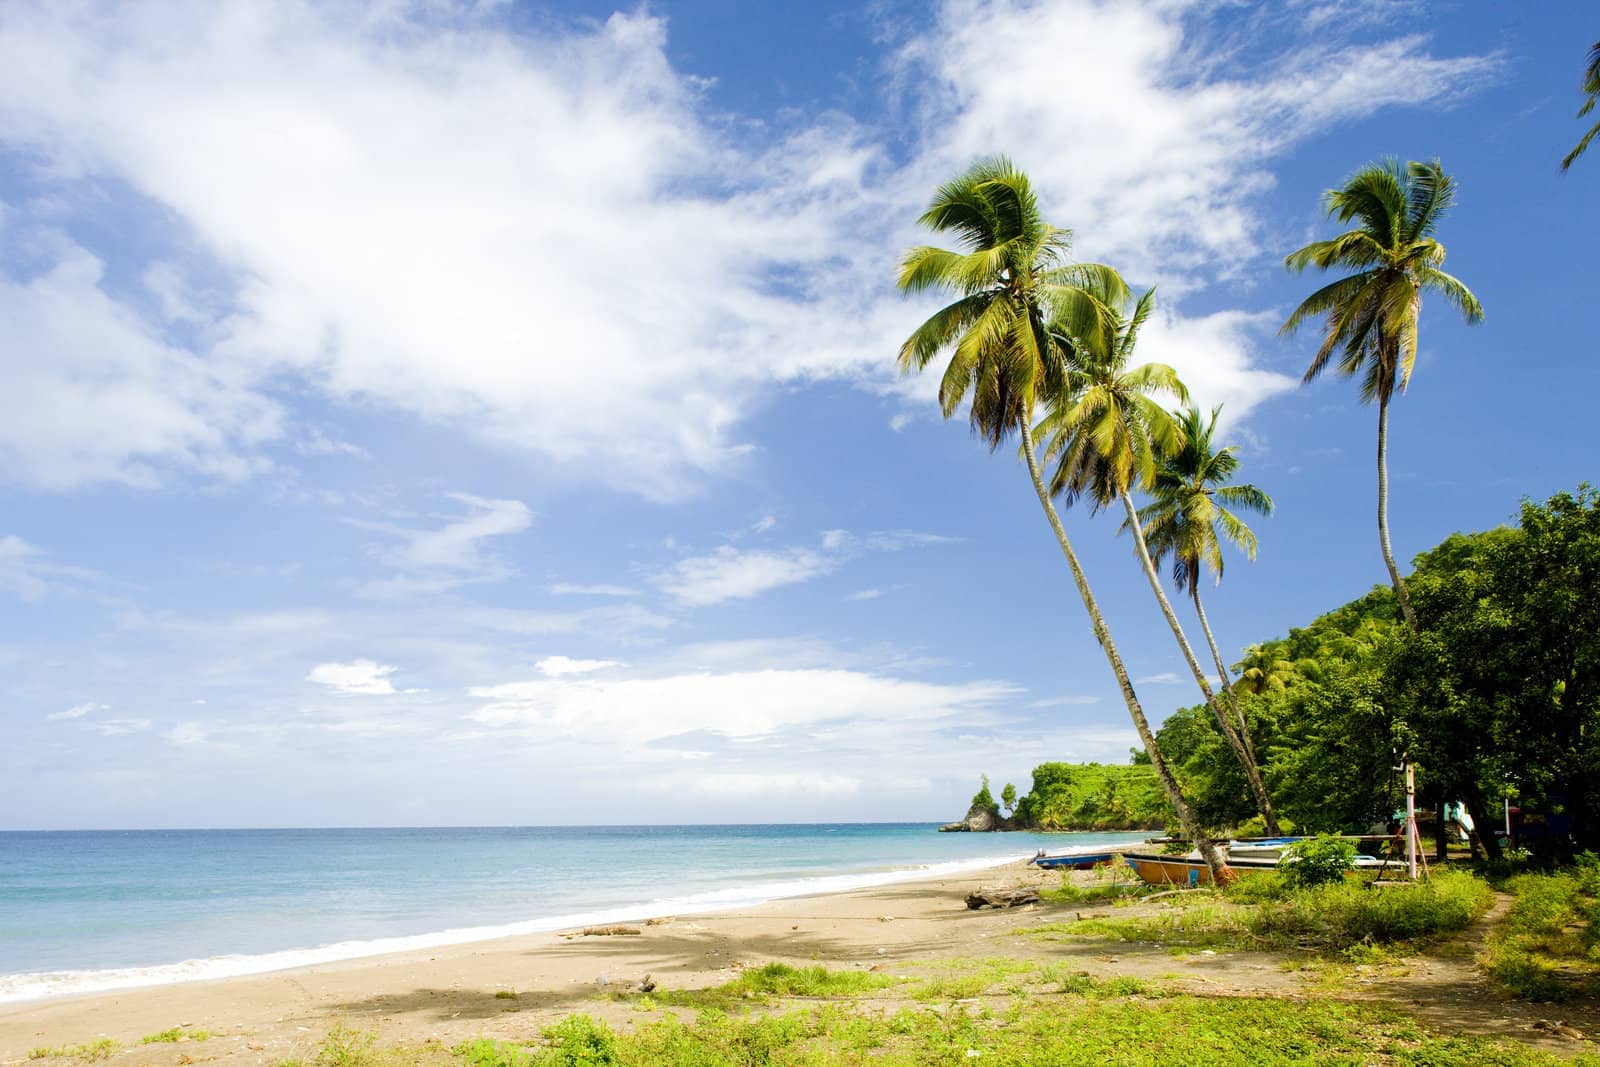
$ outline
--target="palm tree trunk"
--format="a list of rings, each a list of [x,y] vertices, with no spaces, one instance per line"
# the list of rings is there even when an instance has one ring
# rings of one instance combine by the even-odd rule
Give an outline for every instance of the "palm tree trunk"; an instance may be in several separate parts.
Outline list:
[[[1228,670],[1224,662],[1201,601],[1198,582],[1191,582],[1191,595],[1201,626],[1218,671],[1224,693],[1237,721],[1237,730],[1244,747],[1249,764],[1259,772],[1260,766],[1246,720],[1234,689],[1230,681]],[[1269,800],[1267,808],[1263,813],[1266,833],[1270,836],[1279,836],[1280,832],[1275,814],[1271,811]]]
[[[1230,723],[1195,654],[1167,597],[1149,552],[1134,503],[1126,488],[1118,492],[1125,508],[1140,562],[1165,618],[1204,697],[1247,779],[1248,785],[1265,822],[1275,822],[1269,799],[1257,767],[1245,748],[1237,732]]]
[[[1201,827],[1191,807],[1184,797],[1159,747],[1134,690],[1132,683],[1041,475],[1030,427],[1025,422],[1020,428],[1025,459],[1034,488],[1071,571],[1076,587],[1090,617],[1094,634],[1109,662],[1136,730],[1166,795],[1177,813],[1181,827],[1191,838],[1207,864],[1216,883],[1230,882],[1233,876],[1221,854]]]
[[[1378,522],[1381,551],[1400,605],[1405,620],[1413,633],[1420,632],[1418,621],[1410,600],[1408,590],[1396,564],[1391,545],[1388,524],[1388,482],[1387,459],[1388,417],[1389,395],[1380,391],[1377,455],[1378,481]]]

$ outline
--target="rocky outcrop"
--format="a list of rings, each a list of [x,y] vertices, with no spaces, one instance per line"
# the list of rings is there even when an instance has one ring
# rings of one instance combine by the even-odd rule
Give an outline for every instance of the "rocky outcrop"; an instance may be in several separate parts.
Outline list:
[[[974,803],[963,820],[940,826],[940,832],[989,832],[1007,828],[1005,820],[993,809]]]

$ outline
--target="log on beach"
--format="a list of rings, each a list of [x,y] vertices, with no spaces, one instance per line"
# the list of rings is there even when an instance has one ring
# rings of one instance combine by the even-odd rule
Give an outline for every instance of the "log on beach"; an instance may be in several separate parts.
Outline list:
[[[966,907],[971,910],[977,910],[986,906],[998,908],[1006,908],[1040,902],[1041,898],[1037,889],[1033,887],[1018,887],[1010,889],[977,889],[966,896]]]

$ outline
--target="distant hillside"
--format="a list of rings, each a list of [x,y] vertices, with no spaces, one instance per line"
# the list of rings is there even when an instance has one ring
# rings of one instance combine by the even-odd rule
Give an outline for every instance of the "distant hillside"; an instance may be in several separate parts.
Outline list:
[[[1164,796],[1152,767],[1147,764],[1124,765],[1080,764],[1046,762],[1033,769],[1031,791],[1020,799],[1009,825],[1015,829],[1066,830],[1159,830],[1175,822],[1175,814]]]

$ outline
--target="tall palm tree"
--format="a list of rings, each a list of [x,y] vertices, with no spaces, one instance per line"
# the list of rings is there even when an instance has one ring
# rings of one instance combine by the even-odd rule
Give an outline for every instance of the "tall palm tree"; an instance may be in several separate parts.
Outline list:
[[[1171,366],[1155,363],[1130,366],[1140,329],[1154,309],[1154,289],[1141,295],[1130,317],[1118,324],[1107,345],[1099,338],[1085,339],[1072,348],[1072,373],[1040,425],[1048,458],[1056,462],[1051,488],[1070,504],[1086,496],[1095,511],[1117,500],[1124,506],[1127,527],[1132,531],[1137,555],[1158,604],[1194,678],[1243,771],[1264,821],[1272,819],[1270,802],[1261,776],[1211,685],[1164,590],[1147,545],[1131,493],[1137,485],[1149,486],[1155,479],[1160,460],[1185,444],[1183,425],[1156,399],[1162,393],[1188,402],[1187,390]]]
[[[1251,735],[1200,596],[1200,572],[1208,569],[1219,583],[1224,569],[1223,542],[1231,543],[1253,561],[1257,546],[1256,536],[1232,509],[1246,509],[1265,516],[1273,511],[1273,500],[1256,486],[1231,484],[1239,462],[1232,446],[1216,447],[1213,443],[1220,405],[1207,416],[1192,405],[1176,415],[1185,441],[1182,447],[1163,458],[1148,489],[1152,501],[1138,512],[1147,543],[1158,568],[1171,557],[1171,577],[1179,594],[1188,591],[1214,661],[1233,721],[1249,762],[1259,775],[1259,764]],[[1266,832],[1274,837],[1280,832],[1264,788],[1257,802],[1262,806]]]
[[[1444,173],[1438,161],[1408,163],[1404,168],[1393,159],[1359,169],[1342,187],[1325,193],[1325,209],[1342,223],[1357,219],[1360,224],[1330,240],[1314,242],[1286,256],[1285,266],[1296,274],[1311,265],[1323,270],[1341,268],[1353,272],[1306,297],[1285,322],[1279,334],[1290,335],[1312,316],[1325,316],[1324,337],[1302,379],[1308,384],[1323,371],[1336,349],[1340,351],[1338,369],[1345,376],[1361,375],[1361,399],[1378,404],[1378,522],[1381,552],[1407,624],[1415,632],[1419,626],[1403,579],[1395,562],[1389,536],[1387,451],[1388,409],[1396,389],[1406,390],[1416,356],[1422,292],[1434,291],[1459,309],[1470,324],[1481,321],[1484,312],[1476,296],[1459,280],[1440,269],[1447,253],[1435,236],[1437,225],[1453,202],[1456,183]]]
[[[1600,42],[1597,42],[1589,49],[1583,84],[1586,100],[1577,113],[1576,117],[1582,118],[1590,114],[1600,101]],[[1587,150],[1591,141],[1600,133],[1600,122],[1596,122],[1581,139],[1574,149],[1563,158],[1560,169],[1565,173],[1574,161]]]
[[[897,360],[903,372],[920,372],[941,353],[950,353],[939,388],[940,408],[947,419],[969,398],[969,423],[993,450],[1014,433],[1019,436],[1030,479],[1091,620],[1094,636],[1106,655],[1139,736],[1184,830],[1192,836],[1215,873],[1225,877],[1224,861],[1201,828],[1160,751],[1113,638],[1042,478],[1032,431],[1034,415],[1042,397],[1061,393],[1067,377],[1062,338],[1096,337],[1105,345],[1116,330],[1116,306],[1127,299],[1128,289],[1116,271],[1104,265],[1067,262],[1071,234],[1043,221],[1029,179],[1002,156],[978,161],[967,172],[939,188],[920,223],[959,240],[960,251],[920,245],[905,252],[897,284],[906,293],[938,291],[957,298],[931,316],[903,343]]]

